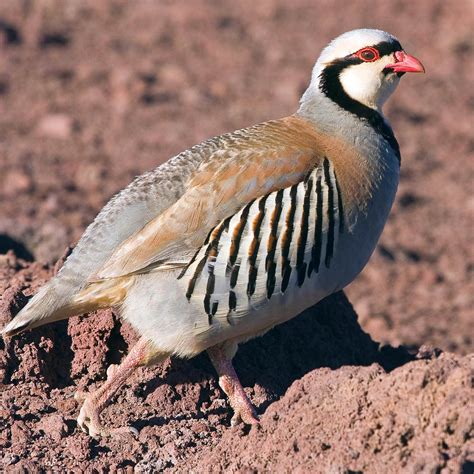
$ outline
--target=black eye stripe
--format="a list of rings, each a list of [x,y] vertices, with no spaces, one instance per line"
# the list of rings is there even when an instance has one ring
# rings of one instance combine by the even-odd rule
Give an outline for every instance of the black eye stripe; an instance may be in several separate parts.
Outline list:
[[[380,58],[387,55],[391,54],[397,51],[402,51],[403,49],[401,45],[398,41],[394,40],[390,42],[381,42],[375,45],[367,46],[363,48],[374,48],[379,52]],[[339,69],[341,72],[345,67],[364,63],[365,61],[356,56],[355,52],[350,54],[345,57],[337,59],[329,63],[327,67],[333,67]]]
[[[398,41],[394,40],[391,42],[381,42],[375,45],[369,45],[365,48],[372,48],[376,49],[379,53],[381,57],[394,53],[394,52],[403,50],[401,45]],[[363,62],[361,59],[354,56],[355,52],[347,56],[341,60],[336,61],[343,61],[349,64],[358,64]]]

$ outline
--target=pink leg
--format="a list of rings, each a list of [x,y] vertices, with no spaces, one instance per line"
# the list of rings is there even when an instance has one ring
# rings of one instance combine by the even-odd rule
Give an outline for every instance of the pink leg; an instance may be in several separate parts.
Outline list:
[[[234,411],[234,415],[230,424],[235,425],[242,421],[247,424],[257,424],[259,420],[254,409],[241,384],[236,373],[231,360],[226,354],[224,349],[220,346],[214,346],[207,350],[209,356],[219,376],[219,385],[228,397],[230,405]]]
[[[98,389],[94,392],[89,394],[76,393],[75,397],[79,402],[83,402],[77,421],[81,429],[92,437],[107,436],[115,433],[132,432],[137,432],[133,428],[127,427],[111,430],[104,428],[100,421],[100,414],[105,407],[109,404],[111,399],[123,385],[131,374],[139,367],[156,363],[165,358],[168,354],[156,352],[148,340],[141,338],[132,349],[119,366],[111,365],[107,371],[107,381]]]

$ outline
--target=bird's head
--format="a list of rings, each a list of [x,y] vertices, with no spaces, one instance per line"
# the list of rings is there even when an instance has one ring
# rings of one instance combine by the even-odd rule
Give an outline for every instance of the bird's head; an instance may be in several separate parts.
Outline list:
[[[301,102],[313,95],[322,93],[344,108],[349,110],[360,105],[380,111],[384,103],[395,89],[402,75],[407,72],[424,72],[424,68],[419,60],[405,52],[397,39],[384,31],[372,29],[358,29],[343,34],[335,39],[323,50],[314,67],[311,83]]]

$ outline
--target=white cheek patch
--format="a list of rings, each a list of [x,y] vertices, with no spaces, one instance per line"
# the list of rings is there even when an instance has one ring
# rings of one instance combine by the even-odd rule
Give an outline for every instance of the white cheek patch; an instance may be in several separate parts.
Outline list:
[[[379,110],[397,86],[399,79],[395,74],[385,74],[382,72],[385,66],[393,62],[393,55],[387,55],[376,61],[358,64],[345,68],[340,75],[340,81],[343,88],[350,97],[373,109]]]
[[[372,108],[376,108],[375,97],[381,85],[380,70],[380,66],[375,62],[373,63],[364,63],[346,67],[342,72],[340,76],[340,81],[343,88],[348,95],[352,98]]]

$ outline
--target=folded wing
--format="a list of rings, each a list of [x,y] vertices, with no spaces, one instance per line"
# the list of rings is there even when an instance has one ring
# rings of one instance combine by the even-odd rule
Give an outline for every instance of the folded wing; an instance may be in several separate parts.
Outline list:
[[[202,164],[183,196],[173,205],[120,245],[112,256],[90,281],[94,282],[146,272],[152,269],[184,266],[202,244],[211,230],[221,221],[231,215],[251,201],[274,191],[300,182],[322,159],[312,128],[304,120],[294,117],[259,125],[258,131],[253,132],[253,128],[233,133],[233,146],[213,152],[211,157]]]

